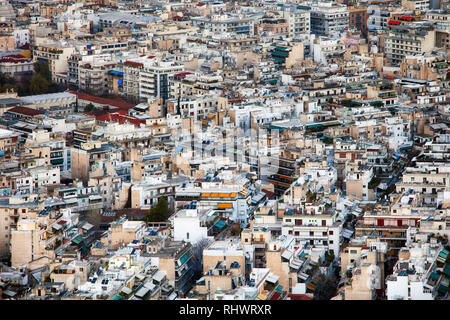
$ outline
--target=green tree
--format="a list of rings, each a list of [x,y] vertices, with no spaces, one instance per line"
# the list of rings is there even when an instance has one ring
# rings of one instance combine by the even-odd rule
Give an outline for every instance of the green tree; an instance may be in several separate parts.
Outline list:
[[[336,285],[332,280],[327,278],[324,274],[320,274],[317,278],[316,286],[314,291],[313,300],[329,300],[333,297],[337,290]]]
[[[44,61],[37,61],[34,65],[34,69],[35,73],[38,73],[42,75],[47,81],[47,83],[51,83],[51,75],[48,62]]]
[[[86,112],[90,112],[96,110],[95,106],[91,103],[89,103],[89,104],[85,106],[84,111]]]
[[[30,87],[29,89],[30,93],[34,95],[46,93],[48,89],[48,82],[40,73],[36,73],[33,77],[30,83]]]
[[[145,217],[146,222],[161,222],[166,221],[169,217],[168,202],[166,197],[160,197],[157,204],[149,210]]]

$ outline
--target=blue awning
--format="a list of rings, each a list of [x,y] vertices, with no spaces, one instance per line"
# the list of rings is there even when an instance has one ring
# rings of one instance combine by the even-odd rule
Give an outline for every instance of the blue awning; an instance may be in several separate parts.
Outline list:
[[[224,221],[219,219],[214,225],[214,227],[216,227],[220,229],[223,229],[226,225],[227,223]]]

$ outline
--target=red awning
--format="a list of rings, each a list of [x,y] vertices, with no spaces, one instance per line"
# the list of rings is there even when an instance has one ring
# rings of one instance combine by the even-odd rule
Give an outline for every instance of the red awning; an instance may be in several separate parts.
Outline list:
[[[393,20],[389,20],[388,23],[388,24],[399,25],[400,23],[400,21]]]

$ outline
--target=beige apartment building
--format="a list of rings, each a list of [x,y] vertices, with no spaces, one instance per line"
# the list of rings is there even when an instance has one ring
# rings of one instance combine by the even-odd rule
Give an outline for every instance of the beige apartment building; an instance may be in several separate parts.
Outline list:
[[[33,52],[33,62],[41,61],[48,62],[51,75],[53,82],[57,82],[57,74],[67,73],[68,69],[68,60],[70,56],[74,53],[75,49],[74,47],[57,43],[52,44],[43,44],[36,46]]]
[[[13,204],[9,203],[0,205],[0,256],[6,256],[10,254],[11,243],[12,239],[12,231],[18,227],[18,221],[23,217],[34,217],[40,209],[39,205],[35,204],[28,203],[24,204]]]
[[[111,225],[109,234],[110,240],[109,245],[112,250],[117,250],[121,245],[125,245],[132,242],[134,240],[139,240],[143,237],[145,228],[145,222],[141,221],[128,221],[125,219],[120,219]]]
[[[203,250],[203,272],[205,273],[216,266],[219,261],[225,266],[230,267],[233,263],[237,262],[239,271],[240,274],[244,275],[246,270],[245,269],[245,258],[244,249],[241,243],[239,238],[232,238],[234,239],[219,241],[214,241]]]
[[[11,263],[13,267],[16,267],[29,264],[39,259],[46,258],[42,260],[42,265],[46,264],[55,257],[54,251],[52,249],[57,237],[48,233],[45,227],[39,224],[38,220],[34,219],[22,219],[18,221],[16,230],[11,230]]]
[[[377,289],[384,289],[384,269],[385,255],[387,251],[387,244],[383,242],[377,237],[367,237],[363,238],[353,239],[348,246],[343,249],[340,254],[341,266],[341,275],[344,276],[350,271],[351,277],[346,280],[345,287],[344,300],[373,300]]]
[[[431,27],[415,25],[411,24],[400,26],[402,25],[392,26],[385,40],[386,55],[388,62],[394,65],[399,65],[404,57],[410,55],[418,55],[427,52],[431,52],[435,47],[435,31]]]

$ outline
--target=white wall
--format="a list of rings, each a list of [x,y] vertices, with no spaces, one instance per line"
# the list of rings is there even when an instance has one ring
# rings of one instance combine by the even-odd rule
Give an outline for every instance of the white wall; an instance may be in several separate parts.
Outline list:
[[[388,300],[394,300],[401,299],[405,300],[408,299],[408,277],[406,276],[397,276],[397,280],[395,281],[387,281],[387,290],[386,294]]]
[[[200,222],[198,217],[174,217],[174,241],[185,241],[194,244],[204,238],[207,238],[207,227],[200,227]]]

